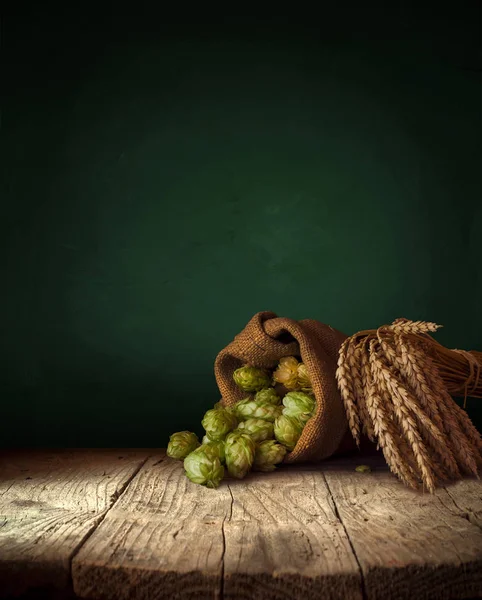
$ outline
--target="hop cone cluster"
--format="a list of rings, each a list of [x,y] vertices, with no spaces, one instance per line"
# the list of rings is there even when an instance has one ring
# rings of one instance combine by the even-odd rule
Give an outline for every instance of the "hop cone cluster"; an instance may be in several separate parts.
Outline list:
[[[184,458],[184,466],[187,477],[193,482],[211,488],[217,488],[224,475],[224,468],[220,461],[218,453],[215,449],[208,445],[204,446],[202,445]]]
[[[233,380],[241,390],[250,394],[232,407],[225,406],[222,399],[206,412],[201,422],[205,432],[201,444],[195,432],[183,431],[171,435],[167,453],[170,458],[184,461],[185,474],[192,482],[211,488],[217,488],[226,475],[242,480],[250,471],[271,472],[284,460],[286,454],[294,449],[306,424],[316,409],[316,402],[311,393],[311,384],[306,366],[295,357],[283,357],[273,372],[247,364],[233,372]]]
[[[283,407],[282,411],[285,416],[289,416],[295,418],[304,426],[306,423],[313,415],[316,405],[314,397],[302,392],[288,392],[283,399]]]
[[[237,403],[235,407],[235,413],[239,420],[252,419],[260,419],[273,422],[280,415],[282,410],[281,406],[276,406],[270,403],[262,401],[258,401],[249,397]]]
[[[273,380],[275,383],[283,385],[288,391],[295,391],[299,390],[308,392],[312,390],[312,386],[307,367],[304,363],[298,361],[297,357],[289,356],[280,359],[279,364],[273,374]]]
[[[258,402],[262,402],[271,404],[275,405],[279,405],[281,403],[281,399],[275,389],[271,387],[265,388],[259,391],[255,394],[254,399]]]
[[[302,391],[312,391],[312,386],[307,367],[304,363],[300,363],[297,368],[298,380],[298,385]]]
[[[275,470],[277,464],[282,462],[287,451],[287,448],[273,440],[269,439],[262,442],[257,445],[255,455],[253,466],[253,470],[268,472]]]
[[[293,417],[282,414],[281,416],[276,419],[274,426],[274,432],[276,440],[290,451],[294,449],[299,438],[300,438],[303,428],[302,424],[298,420]]]
[[[274,428],[272,423],[263,419],[252,418],[241,422],[238,426],[238,430],[249,434],[255,442],[261,442],[273,438],[274,432]]]
[[[213,447],[218,453],[221,463],[225,465],[225,441],[221,440],[217,441],[210,440],[206,434],[202,440],[202,445],[209,445]]]
[[[172,458],[182,460],[200,445],[199,440],[196,434],[188,431],[183,431],[172,434],[167,448],[167,455]]]
[[[226,464],[228,471],[231,476],[239,479],[244,478],[252,466],[255,454],[255,442],[249,434],[239,431],[230,433],[227,437],[225,446],[226,460]]]
[[[279,364],[273,375],[273,380],[277,383],[283,384],[287,390],[294,390],[298,389],[298,367],[299,361],[294,357],[285,357],[280,359]]]
[[[242,390],[248,392],[256,392],[271,385],[271,378],[268,371],[247,365],[246,365],[234,371],[233,378],[237,386]]]
[[[223,440],[229,432],[233,430],[237,425],[237,421],[235,415],[226,410],[217,408],[219,409],[212,409],[207,411],[202,421],[203,426],[209,439],[216,441]]]

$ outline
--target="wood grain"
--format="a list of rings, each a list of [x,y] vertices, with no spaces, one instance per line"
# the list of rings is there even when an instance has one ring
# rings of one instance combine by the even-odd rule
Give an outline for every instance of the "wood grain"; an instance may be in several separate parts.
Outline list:
[[[372,466],[374,472],[367,474],[354,472],[353,461],[324,466],[324,474],[336,504],[338,513],[349,536],[363,573],[365,594],[368,600],[394,598],[398,600],[418,598],[442,600],[452,598],[473,598],[482,596],[482,530],[464,516],[443,488],[438,490],[435,495],[425,494],[408,489],[393,476],[383,462],[378,459],[364,459],[363,462]]]
[[[75,593],[84,598],[112,599],[217,598],[277,599],[298,597],[317,598],[362,598],[359,570],[342,527],[336,517],[326,485],[321,475],[276,472],[271,474],[252,474],[243,481],[228,479],[216,491],[191,484],[184,474],[181,463],[167,459],[162,462],[150,459],[73,561],[73,578]]]
[[[96,531],[73,560],[72,571],[74,590],[81,598],[112,599],[136,599],[155,600],[163,598],[203,599],[220,598],[224,550],[223,522],[230,515],[232,498],[226,484],[215,490],[192,484],[185,476],[182,463],[162,456],[150,458]]]
[[[473,524],[482,529],[482,481],[474,479],[466,479],[458,482],[446,487],[447,492],[463,516]]]
[[[67,588],[70,584],[70,561],[76,550],[92,532],[129,481],[147,458],[147,451],[89,450],[63,451],[53,450],[49,451],[29,451],[3,452],[0,456],[0,590],[3,595],[19,594],[33,587],[52,586],[57,589]]]
[[[257,599],[261,600],[301,598],[308,599],[362,599],[360,572],[345,532],[338,518],[326,484],[319,468],[300,472],[293,468],[283,469],[267,474],[253,474],[245,481],[230,481],[229,486],[233,496],[233,506],[231,518],[225,522],[224,599]]]
[[[84,451],[26,452],[0,456],[0,595],[15,594],[48,585],[79,598],[98,600],[222,599],[231,600],[284,600],[320,598],[364,599],[446,599],[482,597],[482,481],[466,479],[430,495],[411,491],[390,474],[383,458],[376,455],[333,459],[320,464],[286,465],[273,473],[252,473],[242,481],[227,478],[217,491],[194,485],[185,477],[182,463],[165,457],[165,451]],[[361,463],[371,465],[372,473],[357,473],[354,468]]]

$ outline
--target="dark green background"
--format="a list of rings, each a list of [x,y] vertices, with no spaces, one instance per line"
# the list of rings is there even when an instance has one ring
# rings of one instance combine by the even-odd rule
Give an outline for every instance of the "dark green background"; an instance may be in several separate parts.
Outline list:
[[[272,310],[283,316],[319,319],[350,334],[401,317],[435,320],[445,326],[437,338],[449,346],[482,349],[481,196],[480,3],[459,2],[433,8],[402,2],[386,6],[341,5],[317,16],[251,17],[189,14],[189,19],[145,12],[61,12],[41,6],[17,11],[4,18],[4,79],[2,117],[2,357],[2,445],[164,446],[171,431],[198,427],[203,411],[219,399],[212,369],[216,354],[259,310]],[[482,425],[480,401],[471,400],[468,412]]]

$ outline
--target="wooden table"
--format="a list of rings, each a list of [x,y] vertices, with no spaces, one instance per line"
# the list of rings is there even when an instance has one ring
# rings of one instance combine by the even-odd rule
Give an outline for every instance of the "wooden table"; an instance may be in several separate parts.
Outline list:
[[[252,474],[244,480],[226,480],[217,491],[192,484],[183,474],[182,463],[167,458],[162,450],[50,450],[3,452],[0,456],[0,593],[4,599],[22,594],[24,598],[143,599],[284,599],[437,599],[482,597],[482,482],[469,479],[438,490],[435,495],[413,492],[393,478],[380,456],[334,459],[319,465],[285,466],[271,474]],[[372,466],[372,473],[358,473],[353,469],[361,462]]]

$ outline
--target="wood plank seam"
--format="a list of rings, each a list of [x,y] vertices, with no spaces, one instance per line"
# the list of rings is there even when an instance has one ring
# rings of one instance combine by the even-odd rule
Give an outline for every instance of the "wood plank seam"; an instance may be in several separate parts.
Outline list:
[[[245,482],[227,480],[216,492],[188,482],[179,462],[168,459],[156,468],[152,456],[74,560],[72,567],[75,592],[82,598],[102,598],[106,600],[171,598],[253,600],[298,597],[315,600],[323,595],[338,600],[362,600],[359,568],[341,523],[337,517],[325,482],[319,473],[277,470],[269,477],[256,473]]]
[[[226,481],[226,485],[231,497],[230,511],[228,517],[223,519],[222,528],[222,537],[223,547],[221,561],[221,574],[220,583],[219,600],[224,600],[224,592],[225,570],[225,561],[226,545],[226,541],[225,524],[226,520],[230,521],[232,517],[233,510],[234,498],[232,491],[228,483]]]
[[[300,597],[315,600],[323,595],[333,599],[382,600],[393,597],[409,600],[420,597],[442,600],[459,597],[475,598],[481,591],[482,509],[482,489],[479,482],[467,480],[449,488],[451,497],[444,488],[435,496],[415,493],[400,484],[382,460],[370,460],[371,474],[355,473],[355,460],[328,462],[321,466],[300,466],[277,470],[269,476],[254,473],[244,482],[227,479],[217,492],[187,482],[180,462],[170,460],[162,461],[152,455],[111,507],[105,519],[79,551],[71,564],[74,588],[79,597],[112,600],[178,598],[230,600],[263,600],[274,598]],[[476,529],[463,511],[479,521]]]
[[[323,471],[347,530],[363,571],[365,592],[369,599],[382,600],[392,597],[408,600],[420,597],[441,600],[482,597],[482,488],[479,481],[468,478],[447,487],[450,491],[450,497],[446,489],[438,489],[434,495],[410,490],[397,481],[382,462],[365,460],[373,470],[367,475],[356,474],[353,468],[345,469],[340,465],[326,464]],[[473,527],[473,519],[478,520],[478,528]],[[468,519],[464,514],[473,514]]]
[[[126,491],[145,464],[151,455],[147,455],[144,460],[142,460],[120,489],[115,491],[111,498],[110,504],[98,521],[93,526],[78,543],[71,554],[69,561],[69,586],[72,591],[73,589],[73,583],[72,564],[75,557],[77,555],[88,540],[95,532],[102,523],[108,514]]]
[[[368,600],[368,596],[366,590],[364,573],[356,551],[351,539],[350,535],[344,523],[340,513],[333,494],[324,472],[322,470],[321,473],[327,487],[329,493],[329,497],[332,503],[335,514],[342,526],[355,559],[357,564],[360,575],[361,592],[363,600]]]
[[[121,456],[118,449],[15,449],[1,452],[0,463],[0,596],[6,597],[40,593],[51,594],[68,594],[72,585],[72,561],[82,544],[92,535],[135,472],[152,453],[151,449],[128,451],[126,456]]]

